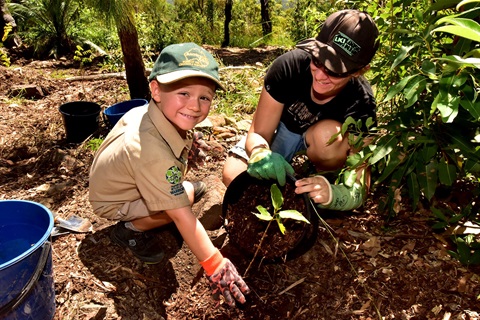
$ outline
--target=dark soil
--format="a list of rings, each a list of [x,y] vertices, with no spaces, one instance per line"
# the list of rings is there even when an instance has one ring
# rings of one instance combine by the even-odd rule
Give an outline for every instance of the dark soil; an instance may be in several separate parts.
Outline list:
[[[276,181],[257,180],[244,173],[235,179],[226,192],[223,205],[226,222],[225,226],[231,242],[247,256],[271,260],[280,259],[287,260],[287,254],[299,246],[304,247],[307,243],[301,243],[304,238],[310,243],[314,242],[313,229],[317,227],[316,218],[309,207],[308,211],[304,195],[295,195],[293,182],[289,181],[284,187],[280,187],[284,201],[281,210],[296,210],[313,223],[308,224],[292,219],[287,219],[282,221],[286,231],[282,234],[278,225],[275,220],[267,221],[261,220],[253,213],[259,213],[256,206],[262,206],[272,215],[274,210],[271,198],[271,185]]]
[[[15,61],[11,68],[0,67],[0,199],[26,199],[44,204],[54,213],[64,218],[73,214],[89,219],[93,225],[93,233],[64,235],[53,239],[53,261],[56,301],[56,319],[214,319],[479,319],[480,276],[478,267],[468,267],[451,258],[447,251],[452,248],[449,234],[432,233],[432,212],[423,208],[412,210],[405,206],[391,221],[378,210],[378,201],[386,194],[380,190],[370,194],[365,207],[353,213],[324,213],[317,229],[318,235],[309,250],[294,258],[279,262],[255,261],[243,254],[229,238],[223,228],[208,230],[212,240],[234,263],[242,275],[248,269],[245,279],[252,291],[245,305],[230,309],[222,301],[219,305],[212,299],[206,278],[202,276],[199,264],[173,228],[159,229],[158,234],[164,241],[168,259],[162,265],[145,265],[127,251],[111,243],[108,235],[113,223],[94,216],[88,201],[88,170],[94,154],[88,143],[72,144],[66,142],[64,126],[58,108],[63,103],[76,100],[93,101],[105,108],[117,102],[129,99],[125,79],[66,81],[65,76],[98,73],[96,69],[78,70],[66,61]],[[223,151],[210,156],[205,166],[189,173],[189,180],[220,178],[226,149],[232,144],[211,134],[208,141],[221,146]],[[219,50],[216,56],[230,59],[227,65],[246,65],[242,60],[244,52],[251,66],[279,52],[266,49],[246,51],[232,48]],[[30,100],[7,96],[13,86],[28,84],[42,88],[43,97]],[[459,200],[448,205],[457,212],[464,204]],[[109,131],[101,120],[100,137]],[[193,208],[198,214],[202,208],[199,202]]]

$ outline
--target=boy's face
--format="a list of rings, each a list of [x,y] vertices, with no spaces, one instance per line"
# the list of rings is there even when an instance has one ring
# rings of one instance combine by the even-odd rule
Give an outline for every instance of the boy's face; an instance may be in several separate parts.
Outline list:
[[[158,106],[165,116],[176,128],[182,134],[186,131],[193,129],[195,125],[204,120],[208,115],[215,93],[216,86],[213,81],[202,77],[191,77],[168,84],[160,84],[155,80],[150,83],[152,98],[156,101]]]

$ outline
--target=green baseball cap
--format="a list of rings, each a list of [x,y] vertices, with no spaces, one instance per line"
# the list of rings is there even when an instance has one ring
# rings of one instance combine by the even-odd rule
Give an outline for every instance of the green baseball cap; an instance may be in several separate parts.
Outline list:
[[[179,44],[173,44],[168,46],[163,49],[156,61],[149,77],[149,81],[156,79],[159,83],[166,84],[190,77],[202,77],[207,78],[215,82],[220,89],[225,90],[219,79],[218,68],[218,64],[212,55],[202,47],[194,43],[183,43]]]

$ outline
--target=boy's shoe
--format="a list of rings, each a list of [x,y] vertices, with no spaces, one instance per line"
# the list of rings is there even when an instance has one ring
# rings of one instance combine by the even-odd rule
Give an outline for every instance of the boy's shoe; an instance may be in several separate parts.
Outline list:
[[[149,264],[156,264],[161,262],[165,255],[161,248],[159,240],[150,232],[136,232],[125,227],[125,222],[120,221],[115,225],[110,234],[110,237],[113,242],[123,247],[130,249],[133,254],[142,261]]]
[[[194,190],[194,203],[197,203],[203,197],[207,190],[207,187],[205,183],[201,181],[195,181],[197,182],[192,182],[192,183]]]

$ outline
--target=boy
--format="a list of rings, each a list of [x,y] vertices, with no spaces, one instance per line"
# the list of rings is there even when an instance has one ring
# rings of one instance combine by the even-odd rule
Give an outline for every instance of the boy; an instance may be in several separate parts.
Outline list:
[[[236,300],[243,304],[249,289],[230,261],[222,256],[219,250],[213,246],[204,228],[192,213],[191,206],[203,193],[204,185],[197,184],[197,191],[194,185],[182,179],[186,171],[188,153],[192,143],[190,130],[197,124],[206,118],[217,88],[224,89],[219,80],[217,63],[211,54],[193,42],[166,46],[155,63],[149,78],[152,97],[148,107],[135,108],[124,115],[107,137],[95,155],[90,174],[90,192],[89,199],[96,214],[101,217],[118,221],[111,233],[112,241],[131,250],[134,255],[146,263],[158,263],[163,259],[164,254],[158,241],[149,231],[162,226],[173,221],[187,244],[199,261],[206,273],[215,297],[222,293],[228,305],[234,306]]]

